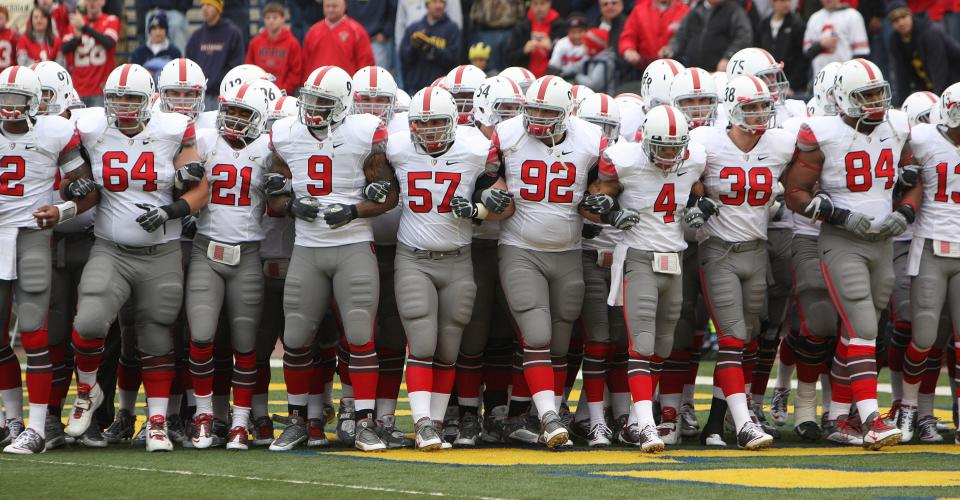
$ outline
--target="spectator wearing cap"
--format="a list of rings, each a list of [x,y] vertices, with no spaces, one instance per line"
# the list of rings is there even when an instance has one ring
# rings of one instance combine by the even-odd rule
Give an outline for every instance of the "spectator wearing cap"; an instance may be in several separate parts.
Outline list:
[[[471,43],[483,43],[492,48],[489,64],[491,70],[500,70],[506,67],[505,62],[504,47],[509,40],[512,30],[523,18],[526,12],[525,0],[474,0],[469,13],[470,28],[468,33],[473,33]]]
[[[751,45],[753,38],[753,30],[746,12],[736,0],[707,0],[686,13],[667,47],[660,49],[659,57],[678,58],[688,67],[698,67],[710,71],[725,71],[728,60],[738,51]]]
[[[138,47],[131,56],[130,62],[144,66],[148,70],[154,75],[155,81],[160,71],[168,61],[182,57],[180,50],[172,43],[168,36],[168,27],[166,14],[162,11],[156,11],[150,17],[148,28],[149,37],[146,42]]]
[[[397,6],[397,0],[347,0],[347,11],[349,15],[363,26],[370,39],[376,65],[389,70],[393,70],[395,49],[394,42],[394,29]]]
[[[375,61],[369,37],[363,26],[355,20],[346,15],[346,0],[323,0],[323,9],[325,18],[317,22],[308,32],[304,39],[302,55],[303,61],[302,68],[305,77],[318,67],[329,65],[340,67],[351,75],[363,67],[375,65]]]
[[[804,37],[804,49],[806,57],[811,60],[813,74],[817,74],[822,68],[831,62],[844,62],[857,57],[867,57],[871,53],[864,20],[859,11],[840,0],[821,0],[823,8],[817,11],[808,19]]]
[[[809,81],[810,67],[809,62],[803,54],[803,38],[805,31],[805,24],[801,17],[791,10],[791,0],[772,0],[772,13],[761,21],[758,25],[754,37],[754,46],[767,50],[778,61],[782,62],[785,75],[790,83],[789,95],[803,92]]]
[[[586,48],[584,42],[587,26],[586,17],[580,13],[572,13],[567,20],[567,35],[557,40],[553,47],[547,72],[570,80],[574,79],[575,75],[582,71],[587,58]]]
[[[482,42],[478,42],[468,48],[468,62],[482,70],[490,76],[496,72],[488,68],[492,49],[490,46]]]
[[[223,7],[222,0],[201,0],[201,11],[205,23],[190,37],[185,51],[186,57],[196,62],[201,68],[207,78],[207,85],[205,97],[205,105],[207,109],[217,109],[220,84],[225,73],[234,67],[243,63],[245,46],[239,28],[230,20],[222,17]]]
[[[922,91],[930,91],[939,95],[950,85],[960,79],[960,43],[946,35],[941,27],[922,16],[914,16],[906,3],[901,0],[895,0],[887,4],[887,17],[890,21],[894,32],[890,39],[889,44],[895,72],[897,76],[895,83],[895,95],[897,103],[913,92]]]
[[[301,46],[290,30],[285,27],[286,19],[286,13],[283,4],[275,2],[271,2],[266,4],[263,10],[263,20],[265,27],[257,36],[252,39],[246,54],[246,63],[257,65],[274,76],[276,85],[289,95],[293,95],[296,88],[303,83]]]
[[[524,67],[532,71],[537,78],[546,74],[554,41],[566,36],[566,29],[559,13],[552,8],[551,0],[531,0],[526,18],[514,29],[506,48],[507,65]]]
[[[184,49],[188,41],[188,26],[187,13],[193,6],[193,0],[135,0],[137,35],[138,41],[142,44],[149,37],[153,16],[156,12],[162,12],[166,17],[167,27],[167,35],[172,45]]]
[[[642,69],[653,60],[659,58],[661,52],[669,43],[684,17],[690,11],[686,5],[677,0],[640,0],[626,21],[618,40],[618,53],[628,64],[638,69]]]
[[[403,68],[403,82],[407,91],[412,94],[429,85],[438,77],[443,76],[458,63],[462,55],[460,42],[461,36],[460,30],[445,12],[446,3],[442,0],[427,0],[427,14],[418,22],[410,26],[405,32],[400,51]]]

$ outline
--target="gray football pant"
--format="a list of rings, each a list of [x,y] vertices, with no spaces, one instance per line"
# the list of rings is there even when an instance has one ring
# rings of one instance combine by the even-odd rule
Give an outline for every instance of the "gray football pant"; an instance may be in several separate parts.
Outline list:
[[[918,275],[912,278],[911,302],[912,306],[912,331],[914,344],[920,349],[943,346],[945,340],[949,338],[951,328],[941,328],[941,312],[946,302],[952,332],[960,332],[960,258],[940,257],[933,254],[932,242],[928,240],[924,246]]]
[[[138,248],[120,247],[107,240],[97,239],[90,254],[90,258],[84,269],[79,288],[79,300],[74,326],[80,336],[84,338],[104,338],[124,303],[130,298],[134,298],[134,328],[136,332],[138,350],[153,357],[170,353],[173,347],[170,328],[176,319],[180,310],[183,296],[183,276],[180,242],[176,240],[149,247]]]
[[[893,256],[894,284],[889,309],[890,326],[895,328],[902,325],[908,328],[912,318],[911,307],[911,285],[912,277],[907,275],[907,271],[911,241],[894,241],[893,246]]]
[[[845,339],[857,338],[869,341],[876,340],[881,311],[887,307],[894,284],[893,259],[893,246],[890,240],[874,242],[861,240],[845,230],[824,224],[821,230],[818,247],[825,278],[830,295],[840,317]]]
[[[624,280],[623,301],[626,326],[633,351],[643,356],[655,355],[665,359],[670,355],[677,323],[679,319],[683,300],[683,279],[681,274],[667,274],[654,272],[652,268],[653,253],[629,248],[624,265]]]
[[[396,299],[399,312],[407,338],[410,357],[422,359],[433,358],[436,363],[451,365],[456,362],[464,327],[470,319],[476,294],[476,285],[473,279],[473,267],[469,245],[461,248],[459,254],[432,258],[422,251],[415,250],[403,244],[398,244],[395,266]]]
[[[213,343],[221,313],[221,308],[225,308],[233,350],[240,353],[248,353],[254,350],[261,316],[264,287],[263,269],[259,254],[259,242],[242,243],[240,261],[234,266],[216,262],[207,257],[208,247],[211,241],[207,236],[198,233],[194,239],[187,278],[186,307],[191,340],[203,344]]]
[[[767,283],[767,248],[764,240],[736,243],[732,243],[714,238],[709,238],[699,244],[699,255],[703,293],[709,311],[714,320],[718,335],[731,336],[746,343],[757,336],[757,321],[763,306]]]
[[[583,280],[582,251],[550,252],[534,251],[502,244],[499,249],[499,269],[501,282],[509,306],[525,346],[534,349],[550,348],[551,356],[565,356],[569,348],[573,322],[579,317],[583,301],[585,284]]]
[[[54,238],[52,278],[48,321],[49,345],[58,345],[71,341],[72,321],[76,313],[76,306],[78,299],[78,288],[84,267],[89,257],[93,244],[92,237],[85,232],[56,234]]]
[[[768,288],[766,306],[767,330],[759,333],[770,339],[776,339],[786,318],[791,301],[792,280],[790,259],[791,255],[791,246],[794,235],[791,229],[770,229],[768,233],[767,246],[772,282]]]
[[[5,321],[0,322],[0,326],[8,324],[9,318],[7,305],[11,303],[11,293],[17,306],[18,329],[21,332],[34,332],[44,326],[49,306],[52,279],[50,241],[52,230],[45,230],[20,228],[17,239],[17,280],[0,280],[0,301]]]
[[[795,276],[794,280],[796,309],[791,327],[802,335],[823,338],[835,337],[837,333],[837,314],[829,295],[822,271],[818,249],[818,237],[797,234],[794,238],[792,245],[792,264]]]
[[[594,250],[582,250],[582,256],[583,276],[585,288],[582,310],[580,316],[581,326],[585,335],[585,341],[597,343],[611,343],[619,346],[626,345],[627,338],[623,312],[620,308],[608,306],[607,301],[610,289],[611,269],[597,265],[598,252]]]
[[[471,246],[471,252],[473,264],[473,276],[477,287],[476,296],[470,320],[464,329],[460,349],[461,354],[472,357],[482,355],[489,339],[497,339],[499,344],[510,341],[512,334],[508,307],[504,293],[499,281],[498,260],[498,240],[474,239]]]
[[[315,334],[331,303],[335,298],[347,342],[352,345],[363,346],[372,341],[379,296],[379,281],[377,261],[371,243],[365,242],[331,247],[304,247],[295,244],[285,284],[283,302],[285,319],[283,342],[289,348],[298,349],[309,347],[314,339]]]
[[[406,337],[397,305],[395,281],[395,266],[397,250],[397,245],[377,245],[376,250],[380,283],[380,290],[378,311],[377,328],[375,338],[375,342],[378,352],[392,351],[391,355],[398,353],[401,357],[406,349]]]
[[[261,309],[261,318],[258,330],[256,346],[258,364],[268,363],[280,335],[284,328],[283,293],[289,259],[268,259],[263,262],[263,270],[264,294]]]
[[[709,320],[704,302],[701,298],[702,292],[700,280],[700,272],[698,254],[698,244],[694,242],[688,242],[688,248],[684,250],[682,258],[683,299],[680,316],[675,332],[673,350],[677,351],[688,350],[692,347],[699,350],[700,346],[693,346],[694,337],[697,331],[705,331]]]

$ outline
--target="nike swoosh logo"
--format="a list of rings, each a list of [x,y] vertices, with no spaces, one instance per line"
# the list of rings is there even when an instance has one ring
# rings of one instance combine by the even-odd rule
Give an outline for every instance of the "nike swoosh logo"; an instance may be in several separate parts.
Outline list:
[[[833,249],[828,248],[823,250],[823,255],[825,255],[831,251]]]
[[[249,157],[248,157],[251,162],[254,162],[261,158],[262,157],[256,156],[251,156]]]
[[[35,146],[31,144],[28,144],[24,146],[25,150],[35,150],[36,148]]]
[[[678,177],[687,174],[685,173],[689,173],[686,171],[681,171],[683,172],[678,172],[677,175]]]
[[[143,139],[142,142],[143,145],[148,145],[150,142],[150,140],[148,139]]]
[[[331,146],[334,148],[337,148],[343,145],[345,143],[338,143],[340,144],[335,143]]]
[[[574,152],[572,151],[563,151],[562,153],[561,151],[561,156],[571,154]]]
[[[453,165],[457,163],[458,162],[454,161],[447,160],[446,163],[447,166]]]
[[[768,156],[758,156],[757,160],[760,161],[762,161],[768,158]]]
[[[883,142],[891,138],[892,137],[885,137],[880,139],[880,142]]]

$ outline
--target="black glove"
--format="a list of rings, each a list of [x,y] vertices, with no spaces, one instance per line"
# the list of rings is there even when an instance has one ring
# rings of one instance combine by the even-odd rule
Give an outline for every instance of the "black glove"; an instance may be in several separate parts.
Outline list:
[[[384,203],[392,186],[392,182],[388,180],[377,180],[379,181],[374,181],[366,185],[363,192],[365,198],[376,203]]]
[[[696,205],[687,209],[683,219],[684,223],[689,227],[694,229],[698,229],[703,226],[708,218]]]
[[[314,222],[320,211],[320,205],[316,198],[309,196],[306,196],[294,199],[291,199],[288,206],[288,212],[292,214],[295,217],[308,222]]]
[[[587,239],[593,239],[600,235],[602,231],[603,227],[601,225],[586,223],[584,223],[582,229],[581,234],[582,238]]]
[[[908,188],[917,185],[920,181],[920,167],[916,165],[908,165],[900,169],[899,183],[903,186]]]
[[[608,195],[599,193],[585,196],[581,202],[581,207],[594,214],[605,214],[610,212],[614,208],[616,201],[614,198]]]
[[[622,230],[629,230],[639,222],[639,214],[633,210],[627,209],[619,209],[603,215],[603,222]]]
[[[182,226],[181,231],[181,237],[188,239],[192,239],[195,237],[197,230],[197,218],[192,215],[189,215],[182,218],[181,221]]]
[[[202,163],[198,161],[188,163],[180,168],[176,169],[174,182],[177,189],[184,189],[187,185],[199,182],[205,175],[205,170]]]
[[[832,200],[826,192],[822,191],[818,191],[804,210],[804,215],[810,219],[822,221],[827,221],[831,219],[834,211]]]
[[[323,211],[323,216],[325,221],[331,229],[336,229],[345,225],[357,218],[358,214],[356,205],[333,204],[326,207]]]
[[[137,203],[136,206],[146,211],[135,220],[145,231],[152,233],[165,224],[170,218],[168,211],[163,207],[158,207],[151,204],[141,203]]]
[[[268,196],[292,195],[292,184],[290,179],[278,173],[267,173],[264,177],[263,191]]]
[[[719,216],[719,211],[720,205],[713,200],[707,197],[701,197],[697,202],[697,206],[704,215],[706,220],[713,216]]]
[[[473,202],[462,196],[454,196],[450,202],[450,207],[454,217],[462,219],[468,219],[476,217],[478,214],[478,207]]]
[[[88,194],[100,188],[92,179],[84,178],[79,178],[72,181],[67,185],[66,190],[69,200],[77,200],[83,198]]]
[[[495,213],[502,213],[509,205],[512,200],[513,196],[511,193],[499,189],[489,188],[481,191],[481,201],[488,210]]]

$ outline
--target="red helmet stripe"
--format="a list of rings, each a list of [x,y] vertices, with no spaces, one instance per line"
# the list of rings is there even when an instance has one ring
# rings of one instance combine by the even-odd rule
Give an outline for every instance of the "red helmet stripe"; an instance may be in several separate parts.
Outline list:
[[[927,91],[924,91],[923,94],[929,98],[932,104],[933,103],[937,103],[938,99],[936,95],[931,92]]]
[[[459,86],[460,84],[461,86],[463,73],[465,72],[466,65],[460,65],[456,70],[454,82],[454,85]]]
[[[675,61],[671,59],[665,59],[665,61],[671,70],[674,76],[678,74],[679,70],[678,63]]]
[[[284,102],[287,98],[289,96],[281,96],[277,101],[276,105],[275,106],[275,111],[279,111],[282,110]]]
[[[608,96],[604,94],[600,94],[600,111],[602,115],[607,115],[608,113]]]
[[[178,60],[179,64],[179,82],[186,82],[187,78],[187,70],[186,59],[182,58]]]
[[[14,84],[16,81],[17,74],[19,70],[19,66],[14,66],[13,65],[12,70],[9,77],[8,84]]]
[[[693,86],[693,90],[697,91],[701,90],[700,76],[698,71],[694,69],[691,73]]]
[[[668,119],[668,123],[669,135],[672,137],[676,135],[677,123],[675,115],[674,117],[674,112],[672,107],[665,107]]]
[[[432,95],[434,91],[434,87],[428,87],[424,93],[423,100],[423,112],[428,113],[431,107],[431,101]]]
[[[322,80],[326,74],[333,66],[325,66],[321,68],[313,82],[313,86],[319,86]]]
[[[244,83],[239,89],[236,98],[238,100],[242,100],[248,88],[248,84]]]
[[[757,92],[763,93],[763,82],[754,76],[750,75],[745,75],[747,76],[752,80],[756,88]]]
[[[505,78],[506,81],[509,82],[511,86],[514,91],[515,95],[520,96],[521,96],[522,93],[520,88],[517,84],[516,82],[509,78]]]
[[[771,65],[775,65],[776,61],[769,52],[763,49],[757,49],[759,50],[763,53],[770,63]]]
[[[132,66],[131,64],[125,64],[122,68],[119,81],[119,85],[122,89],[122,87],[126,87],[127,83],[127,78]]]
[[[551,75],[552,76],[546,76],[541,82],[540,87],[538,91],[537,100],[539,101],[543,101],[548,87],[551,82],[555,77]]]
[[[876,76],[870,63],[861,58],[855,59],[864,67],[871,82],[875,81],[877,77]]]

